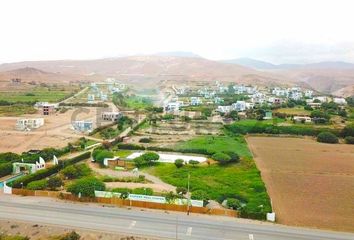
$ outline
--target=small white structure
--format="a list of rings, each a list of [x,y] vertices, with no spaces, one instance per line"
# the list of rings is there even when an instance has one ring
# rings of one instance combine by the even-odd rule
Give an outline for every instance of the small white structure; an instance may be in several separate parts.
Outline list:
[[[325,103],[328,102],[328,97],[324,96],[316,96],[318,97],[314,97],[313,100],[317,100],[316,99],[320,101],[321,103]]]
[[[91,132],[93,129],[93,122],[89,120],[80,120],[78,121],[73,121],[72,124],[72,129],[79,132]]]
[[[275,222],[275,213],[273,212],[271,213],[267,213],[267,221]]]
[[[30,131],[32,129],[36,129],[44,125],[44,118],[34,118],[30,119],[18,119],[16,123],[16,129],[22,131]]]
[[[123,114],[120,112],[104,112],[101,114],[101,118],[106,121],[112,121],[112,122],[116,121],[121,117],[122,117]]]
[[[58,165],[58,160],[56,156],[54,154],[53,156],[53,165]]]
[[[312,119],[310,117],[306,116],[294,116],[293,119],[295,122],[299,122],[310,123],[312,122]]]
[[[101,93],[100,97],[101,99],[101,101],[107,101],[108,99],[108,95],[106,94]]]
[[[93,103],[95,100],[95,95],[93,94],[88,94],[88,103]]]
[[[201,163],[201,162],[205,162],[207,160],[205,157],[197,156],[193,156],[178,154],[174,154],[158,153],[159,157],[160,157],[158,161],[160,162],[173,163],[176,161],[174,160],[180,159],[184,160],[187,163],[191,160],[197,161]],[[144,152],[135,152],[127,157],[128,160],[131,160],[144,154]]]
[[[304,94],[306,98],[307,97],[308,98],[312,98],[313,92],[312,90],[306,90]]]
[[[194,106],[201,105],[202,104],[202,100],[198,97],[191,97],[190,100],[190,105]]]

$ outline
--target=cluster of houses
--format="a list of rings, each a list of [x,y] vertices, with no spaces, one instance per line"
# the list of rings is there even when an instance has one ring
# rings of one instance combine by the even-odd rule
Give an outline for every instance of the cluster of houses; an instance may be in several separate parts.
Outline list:
[[[320,107],[322,103],[332,101],[340,105],[345,105],[347,101],[343,98],[331,98],[327,96],[314,96],[313,90],[303,89],[299,87],[283,88],[282,87],[266,88],[261,89],[256,86],[247,86],[242,84],[230,85],[227,87],[217,81],[214,86],[204,86],[198,89],[193,90],[185,86],[181,87],[172,86],[172,88],[177,97],[173,99],[165,105],[165,111],[172,112],[178,111],[182,106],[196,106],[204,104],[212,104],[217,105],[216,111],[223,114],[226,114],[232,111],[244,112],[246,110],[254,108],[255,105],[276,105],[285,103],[291,100],[297,101],[300,100],[305,100],[308,105],[314,108]],[[230,105],[225,105],[223,97],[226,94],[243,95],[247,100],[234,102]],[[179,95],[189,96],[189,100],[185,102],[177,100]],[[309,121],[307,118],[303,121]]]
[[[108,101],[108,93],[101,90],[100,89],[97,83],[91,83],[90,88],[90,93],[88,93],[87,98],[88,103],[92,104],[93,103],[98,100],[103,101],[103,102]],[[124,91],[126,89],[126,85],[118,82],[117,81],[115,78],[107,78],[106,81],[106,83],[108,83],[107,87],[108,91],[110,94],[117,93]]]

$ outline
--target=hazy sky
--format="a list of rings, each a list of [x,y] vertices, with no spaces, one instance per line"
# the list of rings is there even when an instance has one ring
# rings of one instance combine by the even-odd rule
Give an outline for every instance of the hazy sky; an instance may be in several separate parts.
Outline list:
[[[27,60],[62,59],[78,59],[111,57],[134,54],[145,54],[168,51],[190,51],[210,59],[225,59],[241,57],[251,57],[278,63],[309,62],[327,60],[338,60],[354,62],[354,0],[244,0],[240,1],[234,0],[200,0],[72,0],[0,0],[0,62],[9,62]]]

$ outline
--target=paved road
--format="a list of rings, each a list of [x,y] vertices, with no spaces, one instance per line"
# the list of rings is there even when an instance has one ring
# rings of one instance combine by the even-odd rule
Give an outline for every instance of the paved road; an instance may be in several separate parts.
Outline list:
[[[0,195],[0,219],[27,221],[34,223],[40,224],[58,225],[78,229],[86,229],[116,233],[124,233],[137,235],[158,237],[166,239],[192,239],[215,240],[222,239],[267,240],[292,240],[296,239],[307,240],[343,240],[354,239],[354,234],[304,229],[305,228],[295,228],[266,223],[255,223],[233,218],[204,216],[195,215],[187,216],[183,214],[167,213],[148,211],[129,210],[125,208],[103,207],[92,204],[66,203],[60,201],[56,202],[42,198],[8,196]]]

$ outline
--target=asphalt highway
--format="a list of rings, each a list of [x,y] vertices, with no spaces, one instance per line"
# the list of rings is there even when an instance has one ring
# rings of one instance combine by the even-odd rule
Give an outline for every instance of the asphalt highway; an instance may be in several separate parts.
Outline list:
[[[281,225],[240,220],[232,218],[195,215],[193,214],[188,216],[180,213],[166,213],[159,211],[143,211],[135,209],[131,209],[112,207],[105,207],[94,204],[68,203],[66,202],[45,200],[40,198],[21,197],[0,195],[0,219],[23,221],[33,224],[43,224],[63,226],[75,229],[86,229],[103,232],[116,233],[123,233],[141,236],[148,236],[166,239],[199,239],[208,240],[229,239],[252,240],[291,240],[295,239],[308,240],[354,240],[354,234],[301,228],[289,227]]]

